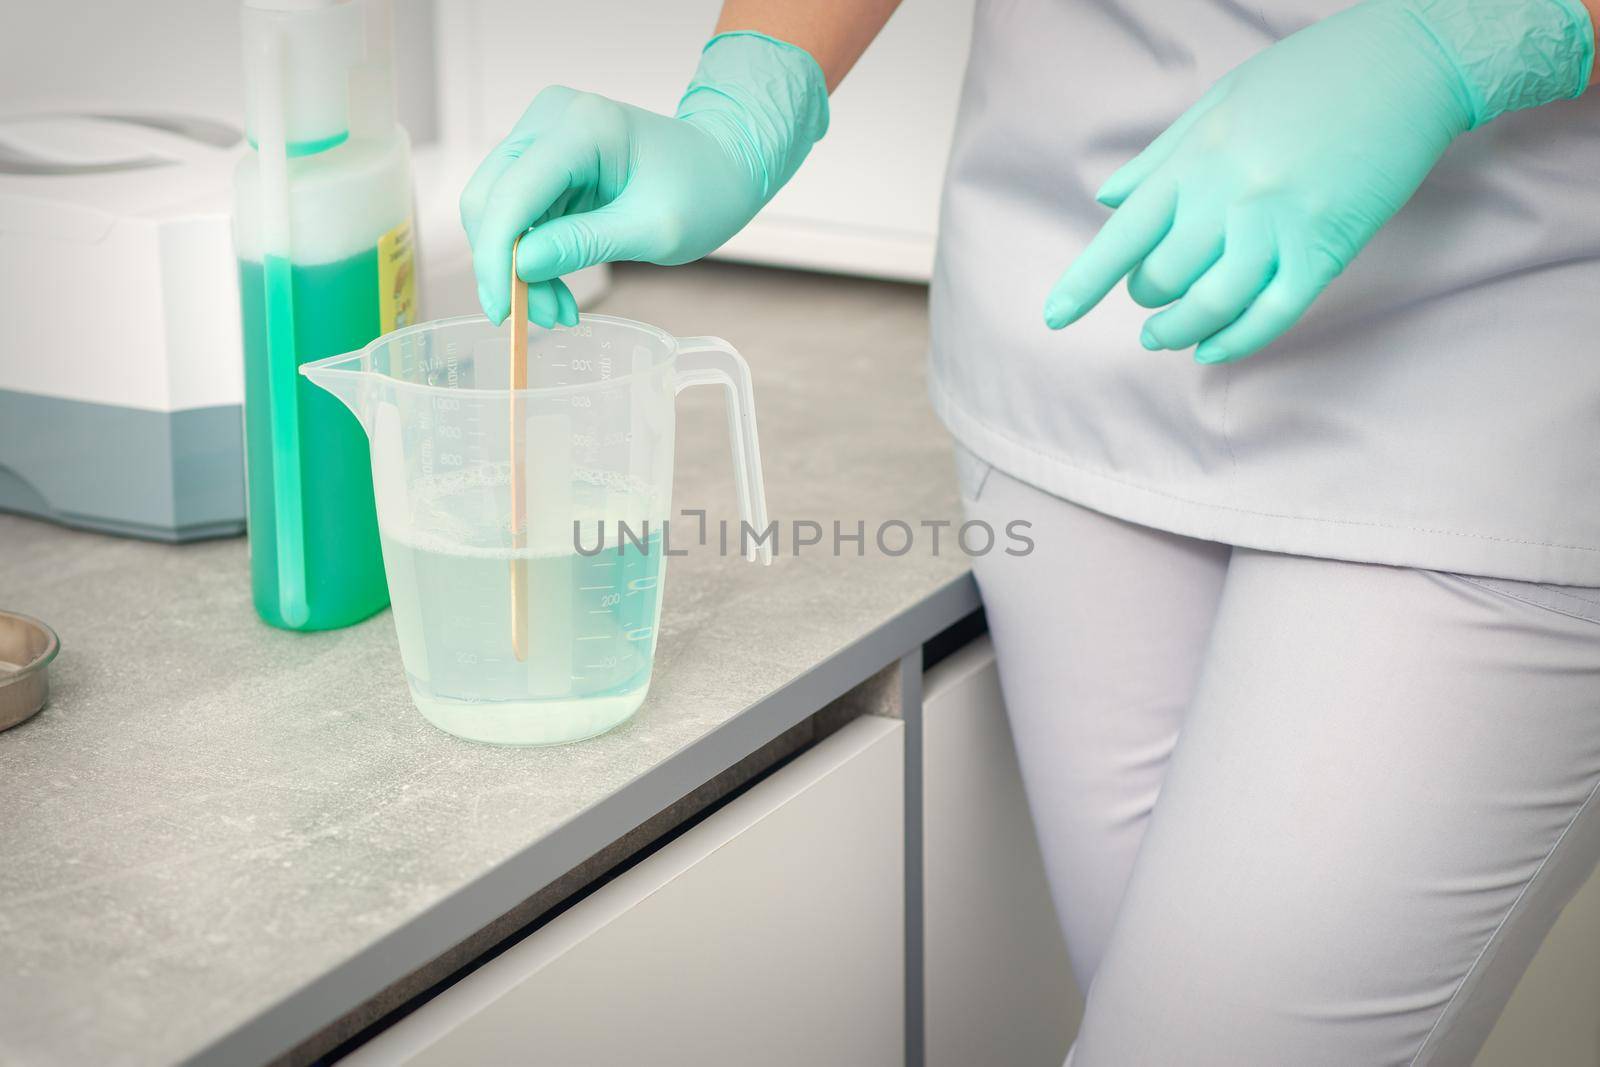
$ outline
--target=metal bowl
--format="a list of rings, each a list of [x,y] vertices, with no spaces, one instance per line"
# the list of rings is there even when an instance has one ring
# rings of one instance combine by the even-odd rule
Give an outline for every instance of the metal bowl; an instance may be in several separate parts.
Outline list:
[[[41,621],[22,614],[0,611],[0,732],[28,719],[44,706],[48,698],[48,667],[59,651],[59,639],[52,629]]]

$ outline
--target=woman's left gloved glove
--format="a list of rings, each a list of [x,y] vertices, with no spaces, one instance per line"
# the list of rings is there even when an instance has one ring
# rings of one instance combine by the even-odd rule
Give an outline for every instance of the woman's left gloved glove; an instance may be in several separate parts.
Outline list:
[[[1146,308],[1172,306],[1149,319],[1141,340],[1149,350],[1197,347],[1196,360],[1211,364],[1245,358],[1287,332],[1384,224],[1405,204],[1456,137],[1508,111],[1577,96],[1588,86],[1595,58],[1595,30],[1580,0],[1369,0],[1281,41],[1237,67],[1141,154],[1111,177],[1097,197],[1116,212],[1056,284],[1045,306],[1045,323],[1057,330],[1084,316],[1126,275],[1131,296]]]

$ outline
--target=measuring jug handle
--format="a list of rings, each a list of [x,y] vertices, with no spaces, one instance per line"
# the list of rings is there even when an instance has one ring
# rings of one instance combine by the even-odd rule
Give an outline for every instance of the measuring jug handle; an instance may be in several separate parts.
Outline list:
[[[771,539],[765,537],[768,517],[756,424],[751,375],[746,361],[727,341],[716,337],[678,338],[677,345],[675,393],[696,385],[721,385],[724,389],[736,486],[742,520],[754,531],[753,535],[740,535],[747,560],[755,561],[758,552],[761,563],[769,565],[772,560]]]

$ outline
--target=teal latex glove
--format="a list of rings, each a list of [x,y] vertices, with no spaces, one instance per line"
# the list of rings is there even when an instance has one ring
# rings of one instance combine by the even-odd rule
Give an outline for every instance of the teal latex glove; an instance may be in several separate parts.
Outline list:
[[[482,163],[461,196],[461,218],[471,245],[480,301],[486,315],[497,324],[509,313],[511,249],[519,236],[517,272],[529,285],[529,318],[542,326],[577,323],[577,308],[560,277],[598,262],[625,260],[678,265],[709,254],[740,230],[795,172],[828,123],[825,77],[813,58],[804,50],[757,33],[730,33],[713,37],[673,118],[561,86],[543,90],[504,141]]]
[[[1058,281],[1045,304],[1045,324],[1057,330],[1084,316],[1126,275],[1130,294],[1142,307],[1170,307],[1148,319],[1141,341],[1149,350],[1197,348],[1196,360],[1211,364],[1245,358],[1288,331],[1385,223],[1408,201],[1454,138],[1504,112],[1576,96],[1588,85],[1594,60],[1594,30],[1580,0],[1370,0],[1302,30],[1256,55],[1219,81],[1202,100],[1106,183],[1097,198],[1116,212]]]

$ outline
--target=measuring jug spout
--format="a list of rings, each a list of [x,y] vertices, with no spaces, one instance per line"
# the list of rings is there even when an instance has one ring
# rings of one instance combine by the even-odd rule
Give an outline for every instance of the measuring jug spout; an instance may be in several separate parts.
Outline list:
[[[338,398],[355,416],[370,436],[371,432],[371,401],[376,375],[369,369],[367,352],[360,351],[303,365],[298,370],[313,383]]]

